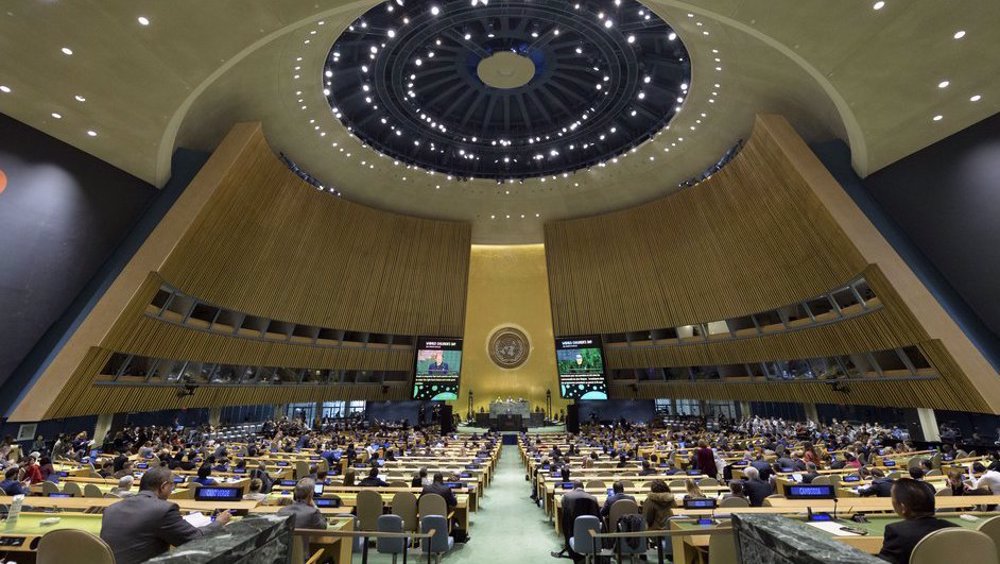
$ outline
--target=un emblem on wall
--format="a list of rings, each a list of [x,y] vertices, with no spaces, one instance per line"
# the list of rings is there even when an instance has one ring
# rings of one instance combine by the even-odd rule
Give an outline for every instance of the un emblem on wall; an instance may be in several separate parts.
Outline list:
[[[526,361],[530,350],[530,346],[527,336],[521,331],[512,327],[505,327],[494,332],[490,339],[488,347],[491,360],[497,365],[503,368],[510,369],[518,367]]]

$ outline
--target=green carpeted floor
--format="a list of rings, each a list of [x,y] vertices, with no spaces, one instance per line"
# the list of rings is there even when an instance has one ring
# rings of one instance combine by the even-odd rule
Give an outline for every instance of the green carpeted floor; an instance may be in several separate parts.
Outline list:
[[[471,542],[458,546],[441,561],[447,564],[507,564],[534,563],[571,564],[570,560],[552,558],[549,553],[560,548],[561,541],[542,510],[529,499],[530,489],[524,478],[524,470],[517,447],[512,445],[504,445],[497,472],[493,482],[487,490],[478,512],[472,514],[470,532]],[[377,554],[373,549],[369,555],[369,563],[376,564],[391,562],[391,556]],[[362,562],[358,553],[353,560],[355,564]],[[413,557],[415,553],[411,552],[408,562],[417,562]],[[424,557],[419,562],[427,562]]]

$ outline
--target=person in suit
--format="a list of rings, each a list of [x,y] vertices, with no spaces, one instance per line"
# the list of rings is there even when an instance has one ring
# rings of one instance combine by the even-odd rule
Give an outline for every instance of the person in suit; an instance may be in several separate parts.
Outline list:
[[[386,482],[379,477],[379,466],[373,466],[370,470],[368,476],[360,481],[358,485],[364,487],[384,487],[388,485]]]
[[[802,476],[802,484],[811,484],[813,480],[819,476],[816,464],[809,462],[805,463],[805,472]]]
[[[904,519],[886,526],[883,545],[877,556],[894,564],[907,564],[915,545],[929,533],[944,528],[957,526],[935,517],[935,498],[925,484],[911,478],[900,478],[892,487],[891,495],[894,511]]]
[[[327,523],[319,509],[315,507],[313,499],[316,482],[311,478],[302,478],[296,484],[293,494],[293,503],[280,509],[277,514],[286,516],[290,515],[294,517],[294,529],[327,529]]]
[[[633,495],[624,494],[624,486],[621,481],[614,481],[612,489],[613,493],[607,497],[605,502],[600,511],[600,516],[606,518],[609,516],[610,510],[614,503],[620,500],[625,499],[636,501]]]
[[[435,473],[431,484],[424,487],[420,496],[427,494],[437,494],[444,498],[449,512],[457,506],[457,500],[450,487],[444,484],[444,478],[442,473]]]
[[[551,556],[559,558],[567,554],[575,560],[582,560],[582,556],[572,551],[569,546],[569,540],[573,532],[573,524],[577,516],[586,515],[599,516],[600,507],[595,497],[585,491],[583,482],[577,479],[572,490],[563,495],[562,502],[562,519],[564,542],[563,548],[557,552],[550,552]]]
[[[761,479],[758,469],[754,466],[748,466],[743,471],[745,478],[743,485],[744,492],[749,500],[752,507],[761,507],[764,499],[774,493],[773,486],[768,482]]]
[[[449,368],[448,364],[443,361],[443,354],[439,352],[435,357],[435,361],[428,366],[428,374],[444,375],[448,373]]]
[[[431,484],[433,482],[428,477],[428,472],[426,468],[420,468],[417,474],[413,478],[411,482],[411,487],[423,487]]]
[[[867,486],[858,487],[858,494],[863,497],[873,496],[880,497],[891,497],[892,488],[895,481],[886,477],[882,471],[877,468],[872,468],[871,473],[873,480],[871,484]]]
[[[141,478],[139,493],[107,507],[103,515],[100,536],[110,547],[114,553],[117,564],[138,564],[165,552],[172,546],[178,546],[222,528],[230,519],[229,511],[220,513],[213,523],[201,528],[194,527],[182,518],[177,505],[167,500],[174,487],[171,471],[165,467],[155,467],[146,471]]]

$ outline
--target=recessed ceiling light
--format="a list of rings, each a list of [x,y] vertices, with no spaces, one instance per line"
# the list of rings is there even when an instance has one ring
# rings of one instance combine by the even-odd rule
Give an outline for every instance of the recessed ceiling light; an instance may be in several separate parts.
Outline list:
[[[430,10],[431,14],[436,16],[437,15],[440,13],[440,9],[436,6],[432,6]]]
[[[971,102],[978,102],[980,99],[981,101],[981,95],[976,94],[978,95],[973,95],[970,99]]]
[[[60,50],[66,55],[73,55],[73,50],[67,47],[64,47]]]
[[[966,34],[967,33],[963,30],[958,30],[953,36],[954,39],[962,39]]]
[[[944,88],[948,87],[950,83],[948,80],[943,80],[945,81],[941,81],[938,85],[938,87],[943,89]]]
[[[881,0],[879,0],[873,4],[873,9],[876,10],[880,10],[885,6],[885,2]]]
[[[943,119],[943,115],[937,115],[932,118],[934,122],[935,121],[939,121]]]
[[[143,16],[139,16],[137,19],[138,23],[143,26],[147,26],[150,24],[150,20],[147,17]]]
[[[73,98],[79,102],[85,102],[86,100],[85,96],[77,95]]]
[[[54,118],[59,119],[63,118],[62,117],[62,115],[56,112],[54,112],[50,115]]]
[[[87,133],[87,135],[91,137],[95,137],[97,136],[97,132],[93,130],[88,130]]]
[[[4,85],[0,85],[0,92],[6,93],[10,93],[12,90],[8,86]]]

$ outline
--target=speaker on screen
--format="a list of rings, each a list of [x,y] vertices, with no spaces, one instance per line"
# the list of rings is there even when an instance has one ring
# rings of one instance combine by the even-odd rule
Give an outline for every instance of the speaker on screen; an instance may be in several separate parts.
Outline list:
[[[579,404],[574,403],[567,406],[566,425],[567,432],[576,434],[580,432],[579,409]]]
[[[442,435],[454,432],[453,417],[452,406],[447,404],[440,405],[440,426]]]

